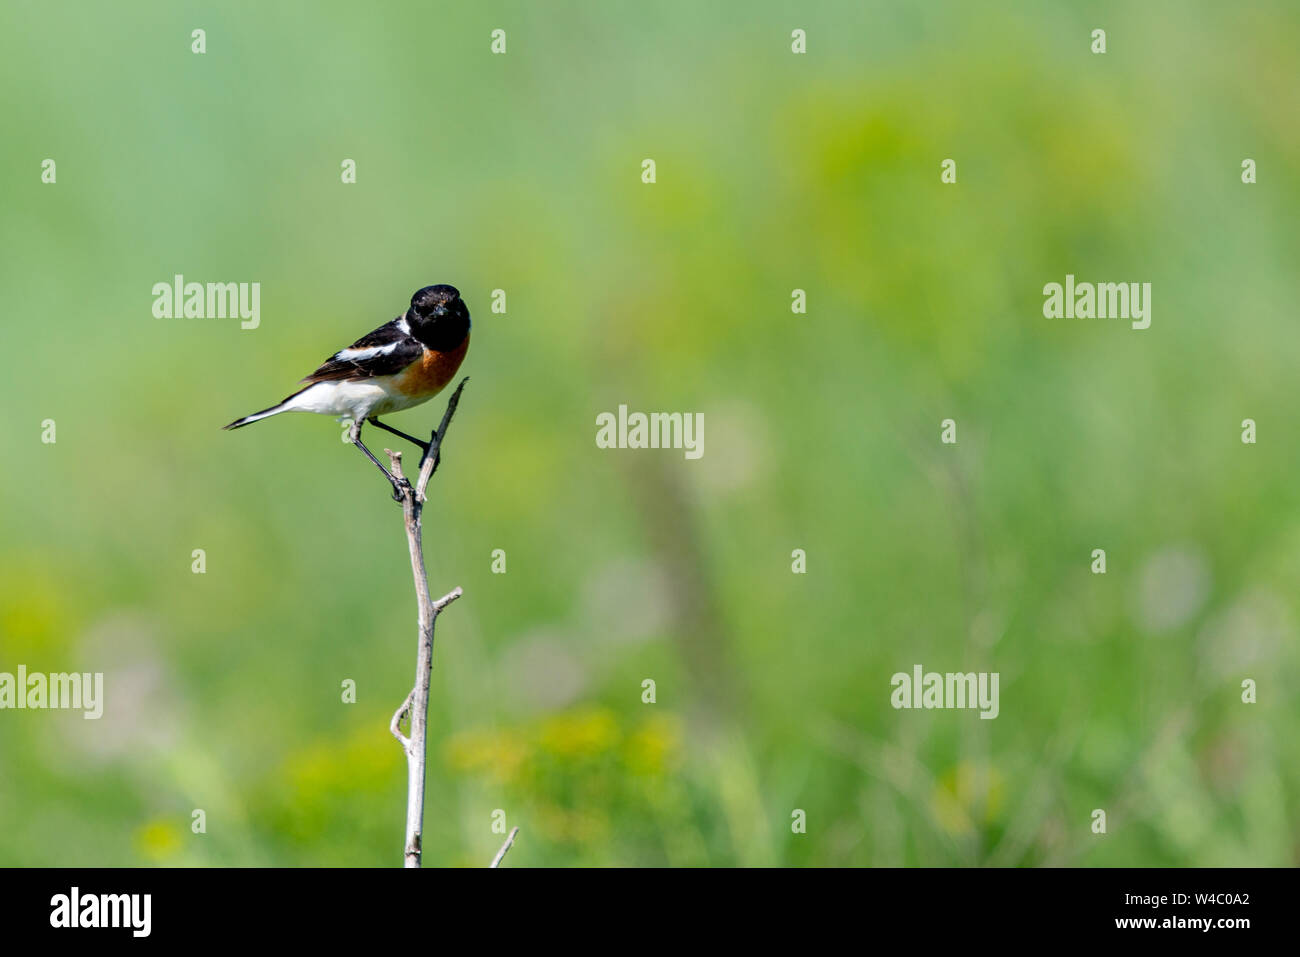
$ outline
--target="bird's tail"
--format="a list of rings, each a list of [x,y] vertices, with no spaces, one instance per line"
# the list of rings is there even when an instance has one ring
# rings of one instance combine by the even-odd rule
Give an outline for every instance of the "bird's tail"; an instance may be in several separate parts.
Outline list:
[[[282,412],[295,411],[311,411],[296,401],[314,386],[310,384],[290,395],[276,405],[236,420],[224,426],[223,429],[228,430],[236,429]]]
[[[236,429],[287,410],[285,407],[289,400],[287,399],[271,407],[235,420],[223,427],[224,430],[229,430]]]

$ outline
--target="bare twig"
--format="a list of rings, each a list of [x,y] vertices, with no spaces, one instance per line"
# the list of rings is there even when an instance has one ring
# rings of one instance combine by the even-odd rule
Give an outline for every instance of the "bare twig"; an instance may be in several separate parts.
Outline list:
[[[410,868],[421,867],[428,706],[435,621],[439,613],[463,594],[459,586],[436,601],[431,600],[422,547],[422,513],[428,483],[440,460],[440,448],[467,379],[463,379],[453,394],[438,429],[432,433],[429,448],[422,458],[414,488],[402,473],[401,452],[386,450],[392,465],[392,472],[402,491],[401,501],[418,608],[418,645],[414,688],[395,713],[389,728],[402,746],[408,762],[408,793],[403,866]],[[400,729],[401,720],[410,714],[410,736],[403,736]]]
[[[519,826],[515,826],[511,831],[489,866],[493,869],[498,868],[506,854],[513,844],[515,838],[519,830]]]
[[[410,745],[410,739],[403,735],[400,730],[400,725],[401,721],[409,712],[414,691],[411,691],[403,703],[395,713],[390,724],[390,730],[402,746],[404,750],[408,749]]]

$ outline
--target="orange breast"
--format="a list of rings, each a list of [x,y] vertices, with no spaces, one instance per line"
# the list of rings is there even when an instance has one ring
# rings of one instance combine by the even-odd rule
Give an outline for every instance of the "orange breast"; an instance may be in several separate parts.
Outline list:
[[[462,343],[453,350],[447,351],[426,350],[422,360],[414,363],[401,373],[396,382],[398,389],[405,394],[412,397],[431,397],[441,391],[455,375],[467,352],[469,341],[468,333]]]

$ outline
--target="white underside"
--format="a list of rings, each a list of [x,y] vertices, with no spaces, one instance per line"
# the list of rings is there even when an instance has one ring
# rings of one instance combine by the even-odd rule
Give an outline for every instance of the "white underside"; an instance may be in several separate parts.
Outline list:
[[[426,398],[413,399],[397,391],[393,384],[394,377],[378,377],[363,381],[333,381],[316,383],[283,404],[277,411],[298,411],[350,417],[359,420],[400,411],[421,404]]]

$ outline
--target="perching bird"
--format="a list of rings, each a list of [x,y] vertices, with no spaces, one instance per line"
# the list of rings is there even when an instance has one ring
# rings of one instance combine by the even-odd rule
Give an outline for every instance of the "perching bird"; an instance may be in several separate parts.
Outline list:
[[[437,395],[455,375],[468,349],[471,325],[469,312],[454,286],[442,284],[421,288],[412,297],[409,310],[333,355],[303,381],[307,385],[274,406],[228,423],[224,429],[235,429],[283,412],[298,411],[352,417],[351,440],[385,475],[394,487],[394,498],[401,500],[401,485],[360,440],[362,424],[368,420],[381,429],[411,441],[427,453],[430,445],[380,422],[377,416],[411,408]]]

